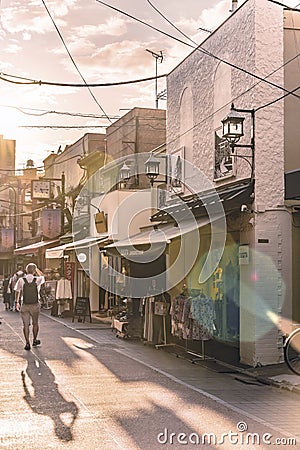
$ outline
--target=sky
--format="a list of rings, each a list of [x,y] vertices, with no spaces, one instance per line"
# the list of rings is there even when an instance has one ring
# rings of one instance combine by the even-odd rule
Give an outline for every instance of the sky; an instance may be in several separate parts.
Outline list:
[[[108,83],[140,79],[154,76],[156,60],[146,49],[159,54],[162,50],[163,60],[157,64],[158,74],[166,74],[179,64],[193,49],[93,0],[0,0],[0,71],[2,77],[17,82],[30,80],[72,84],[83,84],[83,79],[88,83]],[[91,92],[85,87],[71,87],[17,84],[0,80],[0,133],[5,139],[16,139],[16,168],[24,168],[27,160],[32,159],[37,167],[42,166],[42,161],[50,153],[73,143],[87,132],[104,133],[106,127],[133,107],[155,107],[155,83],[151,81],[123,86],[90,88]],[[181,30],[199,44],[207,37],[207,33],[199,28],[214,30],[230,15],[231,0],[106,0],[107,3],[161,30],[187,42],[172,26],[155,11],[151,4],[157,8]],[[158,80],[158,93],[165,89],[165,78]],[[295,0],[281,0],[285,5],[294,7],[299,3]],[[160,99],[158,107],[166,109],[166,102]],[[67,127],[91,127],[89,128],[54,128]],[[77,113],[90,116],[80,118]],[[246,0],[238,0],[240,5]]]

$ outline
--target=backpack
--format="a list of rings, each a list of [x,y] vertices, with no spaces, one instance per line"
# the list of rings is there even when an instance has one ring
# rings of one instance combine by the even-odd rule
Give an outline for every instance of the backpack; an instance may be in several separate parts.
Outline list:
[[[38,303],[38,290],[36,282],[36,277],[33,278],[32,282],[29,283],[26,277],[23,278],[24,281],[23,292],[23,303],[26,304],[34,304]]]

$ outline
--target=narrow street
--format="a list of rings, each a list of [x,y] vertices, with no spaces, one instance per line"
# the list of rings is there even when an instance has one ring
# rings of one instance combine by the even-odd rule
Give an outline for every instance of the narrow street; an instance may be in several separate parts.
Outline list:
[[[219,373],[175,357],[162,350],[155,350],[136,341],[118,340],[108,325],[102,324],[77,323],[72,326],[42,315],[40,337],[43,345],[28,352],[24,350],[20,316],[16,313],[2,311],[0,362],[1,378],[1,393],[0,440],[2,448],[17,449],[58,449],[62,448],[83,449],[123,449],[196,448],[269,448],[270,443],[278,447],[299,448],[289,437],[296,436],[300,439],[299,426],[300,411],[298,395],[257,383],[242,383],[229,373]],[[212,435],[205,437],[205,443],[201,445],[201,439],[205,433]],[[256,441],[252,442],[253,434],[257,432]]]

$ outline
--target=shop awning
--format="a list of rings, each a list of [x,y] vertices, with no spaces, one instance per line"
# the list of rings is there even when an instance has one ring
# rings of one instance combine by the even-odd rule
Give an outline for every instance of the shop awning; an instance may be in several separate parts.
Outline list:
[[[109,235],[100,235],[102,236],[92,237],[87,237],[83,239],[76,241],[75,241],[55,247],[46,250],[46,259],[62,258],[65,250],[72,250],[77,249],[86,248],[99,243],[107,240],[108,236]]]
[[[56,240],[45,241],[41,241],[22,247],[18,248],[14,250],[14,254],[18,255],[25,254],[33,254],[38,252],[38,250],[42,248],[59,242],[60,241],[56,239]]]
[[[111,244],[105,246],[105,249],[115,248],[122,247],[135,247],[139,245],[149,245],[165,243],[168,244],[174,239],[181,236],[203,227],[209,224],[212,222],[216,222],[222,218],[224,221],[224,217],[216,217],[212,219],[208,217],[204,217],[193,221],[188,221],[180,223],[180,226],[175,226],[172,224],[166,224],[159,227],[152,228],[146,231],[141,232],[127,239],[118,241]]]
[[[207,212],[213,204],[217,205],[219,203],[223,208],[226,214],[232,211],[239,209],[242,204],[250,204],[254,201],[252,196],[254,187],[253,183],[249,181],[238,183],[234,185],[223,187],[219,189],[188,196],[186,197],[182,197],[179,203],[172,204],[160,209],[160,210],[151,217],[152,222],[160,221],[169,222],[173,222],[175,216],[178,221],[183,220],[187,213],[187,210],[191,211],[196,218],[202,217],[207,215]]]

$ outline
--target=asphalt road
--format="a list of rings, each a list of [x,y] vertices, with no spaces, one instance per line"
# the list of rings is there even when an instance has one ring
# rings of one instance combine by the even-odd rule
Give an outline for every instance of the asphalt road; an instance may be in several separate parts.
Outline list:
[[[106,450],[122,449],[135,450],[211,448],[237,449],[275,448],[300,448],[300,435],[298,445],[288,439],[297,433],[299,422],[299,399],[289,393],[276,392],[268,386],[246,384],[243,386],[227,374],[214,374],[160,351],[150,349],[140,344],[118,340],[107,326],[72,329],[45,316],[41,317],[41,346],[28,352],[24,350],[21,321],[18,313],[4,312],[0,330],[0,374],[1,378],[0,405],[0,447],[15,450],[69,449]],[[281,417],[291,424],[290,429],[281,421]],[[261,416],[260,405],[267,410]],[[282,411],[282,405],[289,405]],[[247,408],[247,399],[251,407]]]

